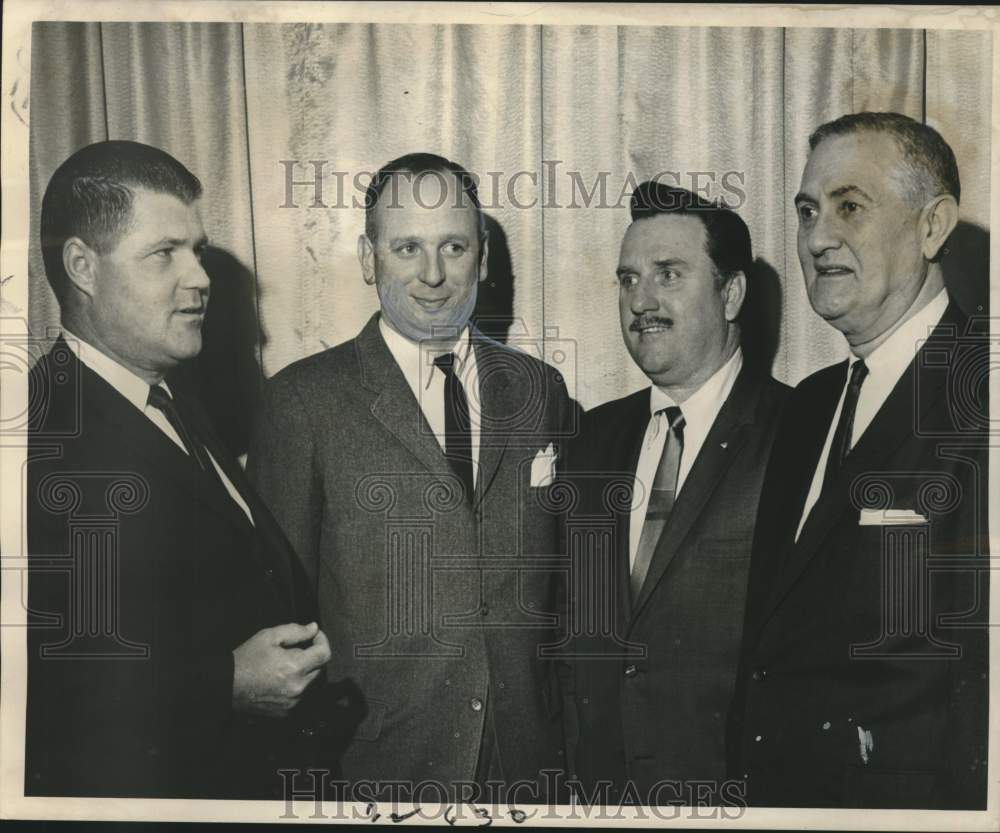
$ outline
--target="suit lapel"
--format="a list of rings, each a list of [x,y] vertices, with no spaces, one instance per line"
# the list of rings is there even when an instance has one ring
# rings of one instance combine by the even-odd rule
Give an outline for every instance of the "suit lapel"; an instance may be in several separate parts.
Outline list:
[[[783,569],[783,561],[791,557],[796,533],[831,421],[846,379],[847,361],[825,369],[805,383],[809,388],[794,391],[782,417],[782,422],[768,461],[754,531],[750,592],[771,598]],[[747,630],[754,630],[761,622],[760,616],[766,609],[748,605]]]
[[[373,416],[415,457],[430,471],[440,473],[448,470],[446,458],[405,378],[378,329],[379,316],[376,312],[357,337],[356,348],[361,370],[362,385],[375,395],[370,407]]]
[[[78,362],[82,393],[90,406],[84,409],[83,419],[94,417],[103,420],[117,440],[142,457],[175,482],[178,488],[194,500],[208,505],[223,518],[245,532],[250,528],[245,516],[229,496],[215,475],[202,472],[189,456],[105,380],[74,357],[73,361]]]
[[[806,520],[797,542],[793,544],[785,565],[778,577],[767,611],[772,612],[796,582],[851,507],[851,485],[859,476],[882,469],[889,458],[905,442],[913,439],[915,427],[920,415],[916,404],[918,389],[923,409],[933,407],[946,394],[942,389],[947,374],[927,372],[921,359],[926,343],[918,352],[848,456],[835,480],[824,488]],[[957,309],[952,304],[929,338],[929,343],[953,337]],[[825,420],[824,439],[832,417],[832,409]],[[810,471],[815,471],[816,459]]]
[[[647,388],[628,402],[628,409],[621,424],[607,426],[607,436],[621,436],[624,444],[616,450],[613,468],[629,473],[629,495],[634,491],[636,474],[646,429],[651,418],[650,407],[651,389]],[[631,512],[627,510],[616,514],[616,565],[620,603],[626,625],[632,619],[633,611],[630,584],[630,536]]]
[[[207,418],[181,393],[177,392],[174,399],[185,423],[193,427],[216,463],[249,507],[255,522],[253,491],[245,477],[241,468],[235,460],[231,459],[230,454],[222,442],[218,440],[212,427]],[[218,509],[227,513],[234,524],[249,528],[253,526],[249,521],[245,513],[233,499],[225,485],[215,472],[209,472],[207,477],[202,478],[205,482],[205,495],[210,494],[210,500],[217,503]]]
[[[654,552],[648,573],[632,611],[632,619],[637,616],[664,575],[694,524],[701,515],[725,472],[738,454],[747,437],[746,425],[752,423],[760,391],[750,370],[744,367],[737,379],[732,391],[720,410],[696,458],[671,512],[670,517]]]
[[[289,592],[289,598],[293,597],[293,585],[290,570],[290,559],[295,557],[287,541],[270,512],[262,502],[238,462],[234,460],[215,434],[213,428],[200,412],[184,403],[184,417],[197,426],[211,454],[234,487],[249,507],[257,536],[264,546],[251,548],[251,555],[266,563],[278,574],[281,584]],[[226,492],[226,503],[235,511],[234,522],[249,526],[245,513]],[[182,407],[183,400],[178,396],[178,407]]]
[[[476,504],[481,504],[494,480],[506,450],[512,432],[519,428],[512,421],[522,409],[520,401],[514,395],[518,389],[513,383],[511,362],[502,349],[492,344],[476,331],[472,330],[479,387],[478,397],[470,395],[470,403],[478,398],[481,403],[480,418],[479,470],[477,478]]]

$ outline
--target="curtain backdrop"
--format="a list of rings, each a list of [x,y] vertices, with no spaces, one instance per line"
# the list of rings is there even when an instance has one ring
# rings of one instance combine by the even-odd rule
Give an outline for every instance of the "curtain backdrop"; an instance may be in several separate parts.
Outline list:
[[[54,168],[79,146],[104,138],[133,139],[163,147],[194,171],[205,184],[204,217],[213,245],[213,328],[215,343],[235,339],[234,318],[247,321],[252,337],[240,373],[271,375],[292,361],[353,337],[378,304],[374,290],[362,282],[355,252],[365,213],[354,206],[355,178],[406,152],[425,149],[455,159],[480,176],[491,229],[490,275],[480,295],[486,329],[538,350],[563,369],[570,387],[585,408],[628,393],[647,383],[628,357],[619,332],[614,274],[620,241],[628,222],[627,201],[613,208],[624,186],[665,171],[676,172],[686,188],[697,171],[713,196],[746,195],[737,205],[752,233],[761,303],[770,306],[776,344],[773,373],[789,384],[846,354],[841,337],[810,311],[795,250],[796,220],[792,204],[807,154],[807,135],[820,123],[850,111],[896,109],[939,129],[956,152],[962,177],[961,226],[946,262],[950,282],[970,313],[986,302],[988,254],[991,50],[989,33],[921,30],[421,25],[134,24],[34,23],[32,46],[30,325],[39,334],[59,320],[37,248],[37,214],[43,189]],[[322,177],[321,208],[312,181],[317,169]],[[607,195],[602,206],[598,189],[604,171]],[[718,190],[726,172],[733,190]],[[227,372],[223,358],[212,372]]]

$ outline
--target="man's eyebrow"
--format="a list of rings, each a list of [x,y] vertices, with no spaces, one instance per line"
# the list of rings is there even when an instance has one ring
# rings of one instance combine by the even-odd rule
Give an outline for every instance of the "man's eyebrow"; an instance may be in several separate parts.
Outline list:
[[[163,237],[147,245],[146,250],[152,251],[160,248],[169,246],[175,248],[183,245],[186,241],[179,238]]]
[[[871,196],[861,188],[855,185],[848,184],[835,189],[828,194],[832,198],[837,198],[851,194],[857,194],[869,201],[873,201]]]
[[[686,267],[690,264],[685,260],[681,258],[668,258],[665,259],[654,261],[654,265],[661,268],[668,268],[677,266]]]

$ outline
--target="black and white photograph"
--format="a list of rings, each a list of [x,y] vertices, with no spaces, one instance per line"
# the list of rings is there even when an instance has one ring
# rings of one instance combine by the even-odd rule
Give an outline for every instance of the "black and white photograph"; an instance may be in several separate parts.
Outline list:
[[[8,0],[3,9],[2,246],[0,254],[1,819],[621,827],[996,829],[1000,784],[989,702],[997,657],[995,565],[1000,424],[994,414],[1000,339],[990,311],[997,19],[987,7],[833,7],[506,3],[144,2]]]

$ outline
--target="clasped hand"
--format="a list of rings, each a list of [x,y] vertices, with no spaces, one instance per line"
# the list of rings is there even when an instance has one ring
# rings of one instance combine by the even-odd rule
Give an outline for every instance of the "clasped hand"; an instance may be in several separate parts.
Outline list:
[[[234,650],[233,708],[239,711],[272,717],[285,717],[297,703],[311,682],[319,675],[331,656],[329,642],[316,622],[305,625],[291,623],[263,629]]]

